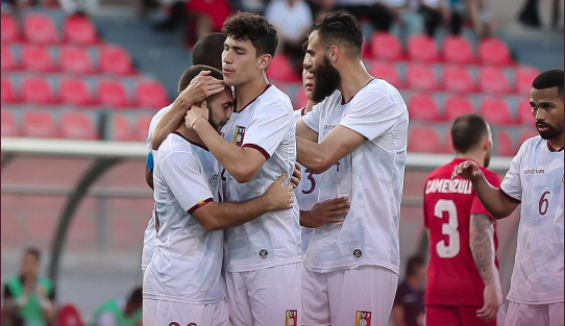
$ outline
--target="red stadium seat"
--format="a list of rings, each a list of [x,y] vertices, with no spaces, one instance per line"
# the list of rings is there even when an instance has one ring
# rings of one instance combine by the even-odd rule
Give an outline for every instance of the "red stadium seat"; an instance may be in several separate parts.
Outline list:
[[[86,113],[82,112],[64,112],[61,117],[61,129],[63,138],[78,139],[99,139],[98,134],[96,130],[92,116]]]
[[[483,39],[479,42],[479,58],[483,64],[504,65],[509,65],[513,64],[508,47],[504,42],[498,39],[494,38],[489,38]]]
[[[456,63],[466,64],[471,63],[475,61],[472,44],[466,38],[459,36],[450,35],[445,38],[443,46],[443,53],[446,61]]]
[[[509,106],[506,101],[498,99],[492,98],[484,98],[481,103],[480,114],[491,124],[497,125],[504,124],[511,124],[515,122],[512,116],[512,112]]]
[[[24,135],[29,137],[46,138],[56,138],[60,135],[55,121],[50,111],[32,111],[30,112],[24,112],[23,117],[22,130]]]
[[[471,92],[475,90],[474,82],[470,73],[465,67],[457,66],[447,66],[444,70],[443,74],[444,78],[444,86],[446,91],[450,91],[464,93]]]
[[[436,130],[432,128],[422,127],[412,127],[409,131],[409,136],[408,151],[411,152],[434,153],[438,153],[442,152],[442,146]]]
[[[2,13],[0,17],[1,31],[0,29],[1,39],[1,43],[10,42],[17,42],[20,38],[18,24],[14,17],[8,14]]]
[[[408,107],[411,120],[430,121],[438,121],[442,119],[438,107],[437,102],[434,98],[430,96],[420,95],[414,95],[410,97],[408,103]]]
[[[535,117],[533,116],[531,104],[527,100],[523,100],[518,103],[518,122],[522,124],[533,125],[535,122]]]
[[[1,101],[3,103],[14,103],[19,102],[19,97],[16,92],[12,80],[6,77],[2,76],[1,79],[0,89]]]
[[[407,46],[408,54],[411,59],[412,60],[428,62],[437,61],[438,59],[438,50],[437,45],[434,39],[426,35],[413,35],[409,37]]]
[[[400,41],[395,35],[391,33],[381,32],[377,32],[372,35],[371,40],[371,48],[373,57],[381,60],[400,60],[404,58],[402,46]]]
[[[2,109],[1,112],[1,120],[0,118],[1,124],[0,128],[1,132],[1,136],[13,137],[19,135],[19,130],[17,122],[12,112],[11,111]]]
[[[142,141],[146,141],[147,139],[149,126],[153,115],[149,115],[143,114],[137,116],[135,124],[135,128],[133,134],[134,140]]]
[[[72,15],[67,18],[63,24],[63,28],[64,40],[68,43],[78,44],[83,45],[90,45],[98,43],[97,31],[95,26],[89,18],[81,15]]]
[[[398,71],[395,65],[387,63],[381,62],[373,62],[369,68],[369,73],[374,77],[383,79],[398,88],[400,88],[404,86],[402,82]]]
[[[294,109],[300,109],[304,107],[305,107],[308,102],[308,99],[303,89],[301,88],[300,88],[296,91],[296,95],[293,102],[294,106]]]
[[[500,69],[491,67],[482,67],[479,72],[479,86],[482,92],[499,94],[510,93],[510,88],[508,79],[504,71]]]
[[[515,74],[516,88],[517,92],[521,94],[525,94],[529,93],[532,87],[532,83],[539,74],[539,70],[533,67],[517,67]]]
[[[80,106],[88,106],[93,104],[90,91],[87,82],[81,79],[64,79],[60,85],[60,91],[62,103],[69,104]]]
[[[171,103],[168,97],[167,92],[164,87],[159,81],[147,79],[148,80],[142,80],[137,83],[135,91],[136,99],[138,105],[144,107],[155,109],[159,109],[163,107],[167,106]]]
[[[472,103],[469,99],[462,97],[450,97],[445,100],[445,113],[447,121],[454,121],[458,117],[465,114],[469,114],[474,113],[474,107]]]
[[[73,73],[83,74],[87,74],[95,72],[95,69],[90,55],[86,49],[80,48],[72,46],[66,46],[61,48],[60,58],[63,71]]]
[[[132,140],[132,135],[131,128],[129,120],[129,117],[123,114],[117,113],[112,113],[110,135],[107,137],[115,141],[128,141]],[[147,133],[147,129],[146,132]]]
[[[530,128],[523,129],[520,133],[519,135],[519,139],[520,145],[530,138],[534,137],[539,136],[539,133],[536,128],[535,130],[535,125],[534,127]]]
[[[101,47],[99,62],[102,72],[120,75],[130,75],[135,72],[132,66],[131,58],[128,52],[122,48],[118,46],[110,45],[106,45]]]
[[[45,14],[37,13],[29,13],[24,19],[23,27],[26,38],[29,42],[36,43],[55,43],[59,41],[58,31],[55,23],[53,19]]]
[[[59,310],[57,317],[56,326],[85,326],[76,307],[70,304],[64,304]]]
[[[499,129],[496,131],[494,139],[495,151],[496,155],[503,156],[515,156],[517,152],[517,149],[511,136],[508,131]]]
[[[29,77],[24,79],[22,85],[22,89],[23,99],[25,102],[41,104],[53,104],[58,102],[55,97],[52,87],[51,83],[47,79],[43,79],[35,77]]]
[[[2,72],[5,71],[11,71],[19,69],[19,64],[11,48],[2,44],[0,51],[1,55],[0,61],[1,63],[1,68]]]
[[[289,58],[285,55],[279,54],[274,57],[270,65],[267,70],[267,78],[275,80],[281,82],[295,82],[300,81],[300,77],[296,74],[292,65]]]
[[[98,85],[98,95],[100,103],[103,105],[125,108],[130,106],[130,102],[128,96],[125,86],[121,83],[116,81],[108,80],[104,81],[100,81]]]
[[[26,70],[42,72],[51,72],[56,70],[56,67],[53,56],[51,52],[48,48],[44,46],[31,44],[28,44],[22,47],[22,53],[23,68]]]
[[[426,91],[438,89],[438,80],[435,72],[433,68],[428,65],[420,64],[412,64],[408,66],[407,73],[407,83],[409,88],[416,90],[422,90]]]

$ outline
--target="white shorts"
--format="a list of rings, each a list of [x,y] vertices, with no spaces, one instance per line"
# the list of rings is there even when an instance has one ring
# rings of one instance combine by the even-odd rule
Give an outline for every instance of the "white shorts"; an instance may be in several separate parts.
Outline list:
[[[372,266],[364,266],[356,269],[326,273],[315,273],[303,268],[302,291],[302,325],[306,326],[321,325],[344,326],[386,326],[389,320],[396,291],[398,279],[398,275],[388,269]]]
[[[295,263],[249,272],[225,272],[226,286],[226,299],[229,311],[230,326],[265,326],[282,325],[287,326],[300,325],[301,264]]]
[[[228,326],[228,312],[225,300],[214,304],[200,305],[194,305],[183,303],[168,301],[143,298],[143,325],[146,326]]]
[[[531,305],[518,303],[510,301],[508,310],[507,312],[505,326],[564,326],[564,303],[545,304],[539,305]]]

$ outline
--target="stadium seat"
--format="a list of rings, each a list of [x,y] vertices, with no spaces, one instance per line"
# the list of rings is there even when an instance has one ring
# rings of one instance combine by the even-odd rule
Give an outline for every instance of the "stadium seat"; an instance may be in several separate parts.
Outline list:
[[[489,93],[494,93],[498,95],[507,93],[511,93],[510,92],[509,82],[505,72],[500,69],[492,67],[482,67],[479,72],[479,87],[482,92]]]
[[[117,113],[113,113],[111,117],[111,123],[109,133],[106,138],[116,141],[128,141],[132,140],[132,135],[130,123],[129,121],[129,117],[123,114]],[[147,137],[147,129],[146,131],[146,139]]]
[[[532,84],[535,79],[539,74],[539,70],[533,67],[518,67],[515,71],[516,90],[520,94],[528,94],[532,88]]]
[[[391,33],[381,32],[377,32],[372,35],[371,40],[371,48],[372,56],[377,59],[382,60],[400,60],[404,58],[402,46],[400,41],[395,35]]]
[[[31,13],[26,15],[24,19],[23,26],[24,34],[29,42],[34,43],[39,43],[43,44],[48,43],[57,43],[59,39],[57,28],[55,23],[53,19],[45,14],[37,13]]]
[[[414,95],[409,98],[408,104],[408,109],[411,120],[430,121],[437,121],[442,120],[441,114],[440,114],[436,99],[431,96],[419,95]]]
[[[18,136],[19,134],[19,130],[17,122],[12,112],[11,111],[2,109],[1,112],[1,119],[0,117],[1,124],[0,128],[1,134],[1,136],[11,137]]]
[[[78,47],[72,46],[66,46],[61,48],[60,58],[63,71],[71,73],[86,74],[92,73],[96,71],[95,70],[91,57],[87,50]]]
[[[70,304],[64,304],[59,310],[57,317],[56,326],[85,326],[76,307]]]
[[[447,120],[451,122],[461,115],[474,113],[474,107],[472,103],[469,99],[462,97],[448,97],[445,101],[444,107],[445,109],[445,115]]]
[[[58,102],[55,97],[50,81],[48,79],[44,79],[37,77],[28,77],[23,80],[22,84],[22,88],[23,100],[26,102],[40,104],[53,104]]]
[[[535,122],[535,117],[533,116],[531,104],[527,100],[523,100],[518,103],[518,122],[522,124],[533,125]]]
[[[30,137],[45,138],[55,138],[59,137],[59,134],[57,126],[51,111],[31,111],[29,112],[24,112],[22,122],[22,129],[23,135]]]
[[[495,136],[493,141],[495,146],[495,154],[501,156],[515,156],[517,152],[517,149],[511,136],[509,132],[505,130],[501,130],[501,127],[496,130]]]
[[[86,16],[78,15],[70,15],[65,21],[63,25],[63,33],[65,42],[74,44],[85,45],[90,45],[98,43],[98,40],[96,28],[92,21]]]
[[[98,96],[99,100],[102,105],[112,106],[122,108],[129,107],[130,103],[127,92],[125,86],[121,83],[117,81],[109,80],[103,80],[98,83]]]
[[[300,109],[306,106],[308,99],[303,89],[300,86],[300,88],[296,90],[296,95],[294,98],[294,109]]]
[[[387,63],[383,62],[373,62],[369,67],[369,74],[376,78],[381,78],[398,88],[402,88],[404,85],[400,77],[398,70],[394,64]]]
[[[445,90],[455,92],[462,93],[466,93],[471,92],[475,90],[474,82],[470,73],[469,70],[464,67],[460,66],[446,66],[443,72],[443,77]]]
[[[135,140],[142,141],[146,141],[148,136],[148,131],[151,120],[153,116],[154,115],[148,114],[141,114],[136,117],[135,126],[135,128],[133,134],[133,139]]]
[[[1,102],[4,103],[14,103],[19,102],[19,97],[17,94],[12,80],[6,77],[2,76],[1,79],[0,90]]]
[[[407,47],[407,51],[409,56],[411,60],[429,62],[438,61],[438,50],[437,45],[434,39],[426,35],[411,35],[408,39]]]
[[[515,122],[512,116],[512,112],[509,106],[506,101],[500,99],[494,98],[486,98],[481,101],[480,114],[491,124],[497,125],[506,124],[511,124]]]
[[[130,75],[135,72],[132,66],[131,58],[128,52],[122,48],[118,46],[110,45],[103,45],[99,53],[99,65],[101,68],[102,72],[120,75]]]
[[[465,38],[461,36],[449,35],[444,39],[443,48],[443,54],[446,61],[449,62],[464,64],[468,64],[475,61],[472,44]]]
[[[19,63],[16,58],[11,48],[2,44],[0,50],[1,56],[0,60],[1,64],[1,68],[2,72],[7,71],[11,71],[19,69]]]
[[[442,152],[442,146],[436,130],[432,128],[422,127],[412,127],[409,131],[409,136],[408,151],[411,152],[434,153],[438,153]]]
[[[80,106],[88,106],[94,104],[92,100],[91,94],[88,85],[86,81],[81,79],[65,79],[61,81],[60,87],[60,91],[62,103]]]
[[[480,40],[479,45],[479,57],[480,61],[484,64],[501,65],[509,65],[513,64],[508,47],[504,42],[498,39],[494,38],[488,38]]]
[[[1,43],[10,42],[14,42],[19,41],[20,37],[19,31],[18,24],[14,17],[8,14],[2,13],[0,17],[1,31],[0,29],[1,39]]]
[[[267,78],[281,82],[295,82],[300,81],[300,77],[295,73],[294,69],[290,60],[287,56],[280,54],[274,57],[270,65],[267,70]]]
[[[145,79],[147,80],[142,80],[137,83],[135,90],[136,101],[138,106],[145,107],[153,109],[159,109],[168,105],[171,104],[167,92],[164,87],[159,81],[155,80]]]
[[[438,80],[436,74],[434,70],[431,66],[422,64],[410,64],[407,69],[407,87],[416,90],[422,90],[427,91],[434,90],[438,89]]]
[[[61,117],[61,130],[63,138],[76,139],[98,139],[98,133],[95,125],[92,116],[87,113],[81,112],[64,112]]]
[[[46,46],[32,44],[28,44],[22,47],[22,57],[23,67],[25,70],[41,72],[52,72],[56,70],[56,65],[53,56],[51,52]]]
[[[523,144],[527,139],[534,137],[539,136],[539,132],[537,130],[535,126],[531,127],[533,128],[526,128],[521,131],[519,135],[519,145]]]

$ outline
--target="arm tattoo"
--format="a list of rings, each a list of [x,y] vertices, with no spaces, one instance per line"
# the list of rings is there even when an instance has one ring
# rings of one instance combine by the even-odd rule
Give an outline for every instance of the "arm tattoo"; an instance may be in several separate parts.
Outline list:
[[[478,270],[484,282],[485,286],[490,284],[493,282],[492,259],[493,252],[492,251],[492,243],[491,220],[487,215],[479,214],[473,214],[471,217],[470,240],[470,244],[472,255]]]

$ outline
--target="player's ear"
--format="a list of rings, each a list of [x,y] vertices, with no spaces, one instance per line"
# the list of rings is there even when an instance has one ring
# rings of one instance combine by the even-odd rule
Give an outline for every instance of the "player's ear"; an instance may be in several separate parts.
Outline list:
[[[265,54],[259,57],[258,69],[260,70],[263,70],[267,68],[271,63],[273,58],[272,56],[268,54]]]
[[[341,54],[342,49],[336,45],[331,45],[328,51],[327,56],[330,62],[335,63],[338,59]]]

